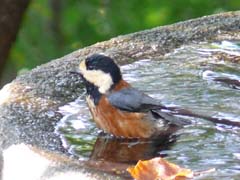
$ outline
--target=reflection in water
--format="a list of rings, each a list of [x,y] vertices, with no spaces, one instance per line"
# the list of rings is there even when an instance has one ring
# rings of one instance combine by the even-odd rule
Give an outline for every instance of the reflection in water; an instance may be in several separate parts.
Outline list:
[[[136,164],[138,160],[143,160],[150,159],[156,157],[165,157],[168,155],[160,151],[166,151],[170,150],[172,145],[176,142],[177,136],[171,134],[177,130],[174,126],[168,133],[163,134],[159,137],[154,139],[130,139],[118,138],[104,134],[105,133],[100,133],[95,143],[92,151],[90,157],[86,163],[87,166],[96,169],[123,177],[125,179],[132,179],[130,175],[126,170],[127,168]]]
[[[132,164],[134,164],[139,160],[143,160],[150,159],[154,157],[160,156],[160,153],[163,150],[169,150],[171,146],[176,140],[176,136],[172,136],[170,132],[170,134],[166,134],[154,139],[127,139],[111,137],[105,137],[101,135],[100,134],[96,141],[92,152],[90,158],[91,160],[95,160],[97,161],[101,160],[113,162]],[[166,156],[166,153],[165,155],[161,155],[162,156]]]

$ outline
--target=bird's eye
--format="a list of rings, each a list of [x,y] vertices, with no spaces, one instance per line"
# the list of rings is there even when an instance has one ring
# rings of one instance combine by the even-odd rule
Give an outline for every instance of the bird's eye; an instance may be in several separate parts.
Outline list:
[[[98,69],[99,65],[99,61],[100,61],[102,56],[97,55],[93,55],[93,56],[86,58],[86,63],[85,61],[87,69],[90,70]]]
[[[91,66],[87,66],[88,71],[89,70],[93,70],[94,68],[94,67],[90,65]]]
[[[85,63],[87,68],[87,69],[92,70],[93,68],[93,66],[92,66],[90,61],[87,59]]]
[[[87,60],[86,62],[86,66],[88,70],[92,70],[96,69],[97,63],[97,61],[95,61]]]

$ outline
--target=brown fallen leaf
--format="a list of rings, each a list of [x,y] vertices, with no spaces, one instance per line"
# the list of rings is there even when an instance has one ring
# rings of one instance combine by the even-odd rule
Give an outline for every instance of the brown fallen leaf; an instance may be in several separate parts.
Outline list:
[[[183,180],[187,178],[192,178],[193,176],[193,172],[189,169],[185,169],[178,166],[163,159],[163,158],[157,157],[159,158],[154,158],[150,160],[142,161],[140,159],[135,167],[129,167],[127,170],[132,176],[134,178],[137,180]]]

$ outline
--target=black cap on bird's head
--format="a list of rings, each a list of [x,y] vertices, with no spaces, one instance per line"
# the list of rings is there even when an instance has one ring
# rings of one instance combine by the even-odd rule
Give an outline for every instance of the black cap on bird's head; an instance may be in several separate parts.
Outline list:
[[[122,79],[122,77],[120,69],[110,57],[100,54],[95,54],[88,57],[80,63],[79,70],[80,68],[80,72],[85,80],[94,85],[98,88],[99,92],[104,94],[108,91],[116,84]]]
[[[100,70],[104,72],[105,73],[109,73],[113,79],[113,82],[116,83],[120,80],[121,80],[121,74],[120,69],[110,57],[99,54],[94,54],[94,55],[87,57],[85,61],[87,69],[88,70]]]

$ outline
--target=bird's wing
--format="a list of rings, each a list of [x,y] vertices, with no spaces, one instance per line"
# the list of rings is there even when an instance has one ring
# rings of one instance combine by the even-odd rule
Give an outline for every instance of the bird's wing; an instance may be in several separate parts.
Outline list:
[[[161,107],[161,104],[155,99],[149,96],[134,88],[126,88],[119,91],[115,92],[114,92],[107,96],[108,99],[111,104],[117,108],[123,110],[133,112],[145,112],[155,108],[156,107]]]
[[[115,92],[114,92],[107,96],[109,102],[115,107],[121,110],[127,111],[130,112],[146,112],[151,111],[155,117],[163,119],[172,124],[175,124],[179,126],[190,124],[190,121],[187,120],[176,116],[171,113],[166,106],[161,105],[161,103],[157,100],[149,96],[134,88],[126,88],[119,91]]]

